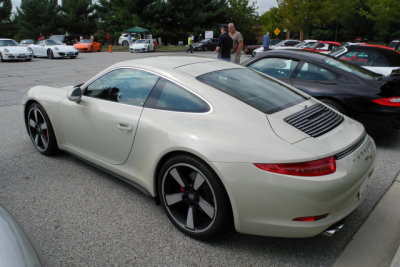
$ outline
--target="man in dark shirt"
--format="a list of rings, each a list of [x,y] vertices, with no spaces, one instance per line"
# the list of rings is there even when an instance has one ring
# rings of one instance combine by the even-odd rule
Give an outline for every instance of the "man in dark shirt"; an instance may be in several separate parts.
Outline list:
[[[228,25],[224,24],[225,25],[221,25],[221,35],[219,36],[217,45],[216,50],[218,54],[218,58],[223,59],[221,60],[231,61],[230,53],[233,46],[233,41],[232,39],[227,32],[228,32]]]

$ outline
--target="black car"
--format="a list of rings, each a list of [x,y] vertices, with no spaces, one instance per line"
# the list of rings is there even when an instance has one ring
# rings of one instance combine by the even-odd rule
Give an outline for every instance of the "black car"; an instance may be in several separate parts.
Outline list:
[[[204,39],[199,42],[193,44],[193,49],[196,51],[204,51],[208,50],[213,51],[215,50],[218,42],[218,38],[206,38],[208,39]]]
[[[385,76],[372,72],[353,64],[338,59],[331,56],[302,50],[273,50],[267,52],[260,56],[242,63],[243,65],[269,75],[289,84],[302,91],[316,98],[335,109],[362,122],[369,128],[378,128],[382,127],[400,130],[400,73],[394,73],[390,76]]]
[[[53,35],[49,37],[49,39],[56,40],[58,40],[67,45],[73,45],[74,43],[74,41],[72,37],[68,35]]]

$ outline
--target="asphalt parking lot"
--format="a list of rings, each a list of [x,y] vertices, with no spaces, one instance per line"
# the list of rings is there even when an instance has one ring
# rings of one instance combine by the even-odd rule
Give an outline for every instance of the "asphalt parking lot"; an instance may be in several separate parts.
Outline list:
[[[68,154],[62,153],[54,157],[45,157],[35,150],[24,128],[20,105],[23,94],[31,87],[40,84],[54,86],[74,85],[83,82],[113,63],[138,57],[167,55],[171,53],[131,54],[127,52],[82,54],[76,59],[62,59],[54,60],[34,58],[32,62],[12,62],[0,63],[0,202],[9,209],[36,242],[50,266],[331,266],[400,172],[400,133],[384,131],[372,133],[378,147],[377,162],[368,196],[358,209],[347,218],[344,229],[331,238],[322,236],[306,239],[291,239],[260,237],[232,233],[217,240],[206,242],[197,241],[182,234],[171,224],[160,206],[156,205],[154,201],[137,190],[113,177],[98,170]],[[217,57],[213,52],[197,52],[192,56]],[[242,61],[248,57],[243,55]]]

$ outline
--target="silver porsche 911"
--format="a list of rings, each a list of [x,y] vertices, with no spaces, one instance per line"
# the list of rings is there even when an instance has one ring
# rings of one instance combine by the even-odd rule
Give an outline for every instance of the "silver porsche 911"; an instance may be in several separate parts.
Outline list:
[[[362,125],[295,89],[259,72],[227,62],[205,57],[155,57],[131,60],[115,64],[79,86],[62,87],[34,86],[23,97],[23,114],[28,133],[36,149],[43,154],[49,155],[61,150],[69,152],[128,182],[160,202],[172,223],[185,234],[200,239],[213,238],[232,223],[238,232],[250,234],[283,237],[310,237],[320,234],[342,220],[358,206],[365,197],[371,178],[376,152],[374,141],[366,133]]]

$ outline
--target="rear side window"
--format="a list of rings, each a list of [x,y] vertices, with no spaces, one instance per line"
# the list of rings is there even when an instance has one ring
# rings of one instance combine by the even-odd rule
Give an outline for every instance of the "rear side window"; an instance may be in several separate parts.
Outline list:
[[[208,112],[210,109],[207,103],[192,93],[178,85],[164,78],[160,78],[156,85],[152,91],[145,105],[146,108],[151,108],[174,111],[183,112],[192,112],[197,113],[204,112]]]
[[[207,73],[197,77],[198,80],[215,88],[259,110],[264,113],[269,114],[279,111],[299,103],[305,101],[306,97],[281,83],[277,82],[265,75],[259,73],[251,69],[239,68],[241,69],[228,69]]]
[[[318,66],[308,62],[304,62],[304,63],[300,70],[296,76],[295,78],[301,80],[332,80],[336,79],[336,75],[330,71]]]

